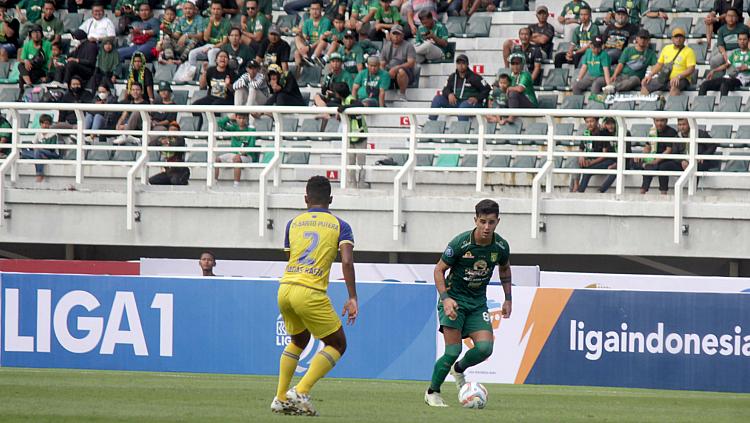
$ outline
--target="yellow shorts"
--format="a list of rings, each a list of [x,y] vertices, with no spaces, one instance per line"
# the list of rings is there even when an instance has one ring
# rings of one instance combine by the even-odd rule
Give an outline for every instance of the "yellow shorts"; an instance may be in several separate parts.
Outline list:
[[[278,292],[278,306],[285,323],[287,334],[294,335],[301,333],[306,329],[317,339],[321,339],[336,332],[342,325],[326,293],[299,285],[289,284],[280,284]]]

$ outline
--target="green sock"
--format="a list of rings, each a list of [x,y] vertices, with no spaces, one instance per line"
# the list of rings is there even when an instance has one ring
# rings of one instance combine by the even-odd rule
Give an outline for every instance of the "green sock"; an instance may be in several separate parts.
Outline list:
[[[435,392],[439,392],[441,386],[449,372],[450,368],[460,355],[462,348],[461,343],[457,344],[452,344],[446,345],[444,355],[437,360],[435,364],[430,385],[430,389]]]
[[[461,373],[470,367],[480,363],[487,359],[492,354],[493,346],[493,341],[478,341],[473,348],[469,350],[459,362],[458,367],[461,371]]]

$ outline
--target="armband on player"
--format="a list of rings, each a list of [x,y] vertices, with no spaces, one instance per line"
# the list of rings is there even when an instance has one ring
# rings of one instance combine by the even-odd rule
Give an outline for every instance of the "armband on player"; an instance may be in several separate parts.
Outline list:
[[[510,284],[512,283],[510,275],[505,277],[500,277],[501,283],[502,284]]]
[[[505,301],[512,301],[512,295],[510,293],[506,293],[505,296]]]
[[[441,292],[439,296],[441,301],[444,301],[446,299],[450,298],[450,297],[447,292],[448,291]]]

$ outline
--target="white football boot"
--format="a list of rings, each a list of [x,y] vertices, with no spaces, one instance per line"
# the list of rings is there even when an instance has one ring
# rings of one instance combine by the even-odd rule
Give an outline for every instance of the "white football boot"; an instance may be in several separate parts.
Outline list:
[[[272,412],[279,414],[295,415],[300,414],[298,409],[289,401],[282,401],[275,397],[272,402],[271,407]]]
[[[318,414],[313,405],[310,396],[307,394],[298,393],[295,386],[287,392],[287,398],[290,403],[299,411],[299,414],[310,416],[317,416]]]
[[[432,407],[449,407],[444,401],[441,396],[439,392],[427,393],[430,391],[425,391],[424,399],[426,404]]]
[[[449,373],[455,380],[456,385],[458,390],[460,391],[463,386],[466,382],[466,379],[464,373],[460,373],[456,371],[454,365],[451,365]]]

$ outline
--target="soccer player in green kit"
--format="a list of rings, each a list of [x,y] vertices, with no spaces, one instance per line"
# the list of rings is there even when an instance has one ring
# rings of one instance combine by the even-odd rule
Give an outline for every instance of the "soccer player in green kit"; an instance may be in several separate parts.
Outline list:
[[[505,319],[510,317],[512,307],[511,286],[510,248],[508,242],[495,232],[499,219],[499,205],[494,201],[486,199],[479,202],[475,207],[476,215],[474,219],[476,227],[455,237],[448,245],[434,270],[435,283],[440,299],[437,307],[440,329],[443,333],[445,342],[445,351],[443,356],[437,360],[433,372],[430,386],[425,393],[425,401],[429,406],[440,407],[447,407],[440,394],[440,388],[449,372],[453,377],[459,390],[465,382],[464,371],[468,368],[484,361],[491,355],[493,347],[493,337],[491,321],[487,306],[486,288],[497,264],[505,298],[502,308],[502,314]],[[461,340],[468,337],[473,340],[474,347],[469,350],[460,361],[456,361],[462,350]],[[444,273],[450,269],[447,279]]]

